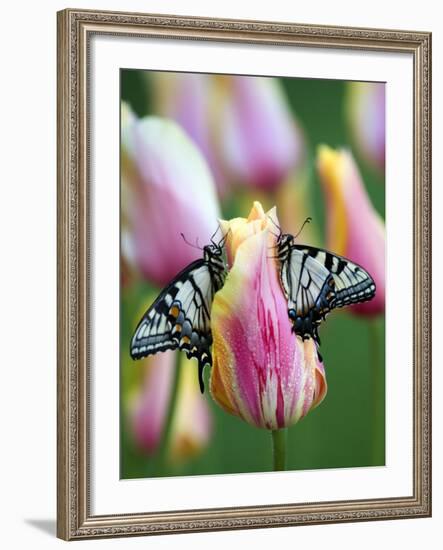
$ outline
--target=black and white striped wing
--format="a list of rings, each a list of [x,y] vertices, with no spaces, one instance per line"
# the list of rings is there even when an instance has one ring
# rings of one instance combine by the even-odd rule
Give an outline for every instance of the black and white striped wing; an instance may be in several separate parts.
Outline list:
[[[325,250],[317,248],[300,245],[294,245],[294,248],[302,253],[307,254],[312,258],[325,267],[332,276],[334,280],[335,286],[334,290],[335,296],[331,304],[332,308],[337,308],[370,300],[375,296],[376,286],[374,281],[367,271],[362,267],[343,257],[331,253]]]
[[[144,315],[136,329],[132,339],[130,352],[133,359],[139,359],[148,355],[163,351],[177,349],[184,350],[189,358],[196,357],[199,365],[199,378],[201,390],[203,391],[202,371],[205,364],[213,364],[210,349],[212,342],[210,322],[210,311],[215,290],[210,270],[207,263],[202,259],[194,262],[179,274],[169,286],[165,288]]]
[[[335,298],[334,288],[335,283],[332,275],[325,266],[310,255],[309,251],[299,249],[294,246],[291,246],[286,259],[281,263],[280,276],[282,285],[288,301],[288,313],[293,325],[293,331],[304,339],[312,337],[319,342],[317,327],[321,320],[334,307],[333,303]]]

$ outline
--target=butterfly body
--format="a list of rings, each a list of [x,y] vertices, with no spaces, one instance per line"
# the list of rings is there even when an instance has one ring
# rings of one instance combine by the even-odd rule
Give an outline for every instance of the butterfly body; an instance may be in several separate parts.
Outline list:
[[[296,244],[293,236],[289,234],[280,234],[277,239],[277,257],[279,261],[280,279],[282,287],[288,300],[288,314],[292,324],[292,330],[303,339],[311,337],[320,345],[318,327],[332,309],[370,300],[375,294],[375,284],[371,276],[360,266],[347,259],[323,249]]]
[[[212,338],[210,323],[210,311],[214,295],[223,285],[227,272],[223,247],[214,243],[203,247],[203,258],[194,261],[179,273],[167,287],[163,290],[155,301],[148,309],[142,318],[135,331],[131,341],[130,352],[133,359],[139,359],[158,352],[179,349],[185,351],[188,358],[196,357],[198,361],[199,379],[200,387],[203,393],[203,369],[206,364],[212,365],[212,359],[210,349]]]

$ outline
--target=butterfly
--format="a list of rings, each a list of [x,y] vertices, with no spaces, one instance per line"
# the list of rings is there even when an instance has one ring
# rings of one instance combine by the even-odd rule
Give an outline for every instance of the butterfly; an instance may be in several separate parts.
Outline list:
[[[376,289],[375,282],[364,268],[343,257],[334,254],[326,250],[309,246],[296,244],[294,235],[280,233],[277,238],[277,255],[280,265],[279,272],[281,284],[288,302],[288,314],[292,324],[292,331],[304,339],[311,337],[320,345],[320,338],[318,332],[318,327],[332,309],[363,302],[370,300],[374,297]]]
[[[130,354],[133,359],[140,359],[149,355],[168,350],[184,350],[189,358],[195,357],[198,361],[198,373],[200,389],[204,393],[203,370],[206,364],[212,365],[212,358],[210,348],[212,341],[210,318],[210,310],[215,293],[222,288],[227,274],[224,250],[224,239],[218,243],[213,242],[203,247],[203,257],[193,262],[181,271],[161,293],[143,316],[135,331],[130,344]]]

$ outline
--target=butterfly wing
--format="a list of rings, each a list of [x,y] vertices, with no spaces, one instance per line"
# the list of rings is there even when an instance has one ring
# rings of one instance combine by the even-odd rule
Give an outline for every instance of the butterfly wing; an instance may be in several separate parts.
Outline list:
[[[335,284],[335,297],[331,305],[335,308],[363,302],[370,300],[375,296],[376,287],[374,281],[367,271],[359,265],[343,257],[331,253],[325,250],[318,248],[299,245],[294,245],[294,249],[307,254],[327,269],[333,277]]]
[[[199,364],[199,381],[203,392],[203,381],[202,374],[205,364],[212,364],[210,349],[212,342],[210,323],[210,310],[215,290],[211,274],[207,262],[202,259],[194,262],[179,274],[169,286],[165,288],[144,315],[136,329],[132,339],[130,352],[133,359],[138,359],[161,351],[178,349],[186,351],[188,358],[196,357]]]
[[[287,254],[286,259],[281,262],[280,276],[282,285],[288,300],[288,313],[293,325],[293,331],[304,339],[312,337],[319,343],[317,327],[321,320],[332,308],[335,296],[334,289],[334,279],[330,272],[306,250],[300,250],[292,245]]]

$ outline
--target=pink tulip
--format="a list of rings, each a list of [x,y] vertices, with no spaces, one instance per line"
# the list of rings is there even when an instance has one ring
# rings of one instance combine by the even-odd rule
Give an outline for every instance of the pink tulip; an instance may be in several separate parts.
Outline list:
[[[345,150],[336,151],[324,145],[318,149],[317,165],[326,199],[327,233],[327,248],[333,252],[354,261],[368,271],[376,283],[376,295],[371,301],[352,306],[352,312],[361,314],[372,315],[384,312],[385,304],[385,230],[383,221],[372,205],[355,162],[351,154]]]
[[[152,80],[153,84],[154,101],[157,109],[161,115],[175,120],[186,132],[195,143],[203,154],[210,168],[215,180],[219,196],[223,197],[227,190],[227,182],[222,170],[219,158],[216,153],[215,135],[217,130],[214,126],[214,118],[212,114],[213,94],[215,83],[213,78],[209,75],[194,73],[156,73]]]
[[[170,399],[174,373],[176,356],[175,352],[167,351],[144,359],[144,379],[142,388],[133,399],[130,413],[133,436],[138,448],[149,456],[153,455],[157,451],[162,438]],[[202,451],[209,441],[212,431],[212,418],[206,399],[200,392],[198,381],[192,364],[183,355],[180,367],[181,371],[167,450],[167,456],[170,461],[178,462],[188,459]]]
[[[149,455],[154,454],[161,440],[168,406],[175,365],[175,352],[169,351],[143,359],[144,376],[142,389],[135,397],[131,405],[131,422],[134,439],[139,448]]]
[[[221,106],[219,114],[220,120],[220,142],[227,170],[233,180],[259,189],[271,191],[275,189],[284,181],[288,174],[299,162],[301,154],[301,140],[300,133],[293,119],[282,89],[276,79],[255,77],[236,76],[226,78],[225,104]]]
[[[385,165],[385,83],[352,82],[348,84],[347,109],[347,113],[350,129],[359,154],[363,157],[368,164],[383,172]]]
[[[201,394],[199,385],[194,366],[183,356],[182,361],[181,372],[175,413],[171,429],[171,438],[168,455],[171,461],[176,462],[182,461],[193,457],[202,452],[209,442],[212,432],[212,416],[206,398]]]
[[[167,284],[182,268],[201,256],[201,252],[185,243],[181,235],[183,232],[188,242],[206,244],[216,229],[219,210],[213,179],[201,153],[180,127],[172,121],[156,117],[137,119],[132,115],[125,124],[122,116],[122,211],[123,223],[129,226],[136,264],[144,276],[160,286]]]
[[[296,422],[322,401],[326,393],[326,382],[324,368],[318,357],[315,343],[311,338],[305,341],[291,333],[291,324],[288,317],[288,304],[281,287],[276,262],[271,252],[276,240],[274,235],[275,225],[270,221],[270,217],[278,224],[274,209],[265,215],[260,203],[255,202],[248,219],[238,218],[223,223],[223,231],[228,235],[226,246],[232,266],[223,288],[215,295],[211,315],[211,322],[213,337],[213,364],[210,381],[210,392],[215,401],[226,411],[257,427],[274,430],[286,427]]]

